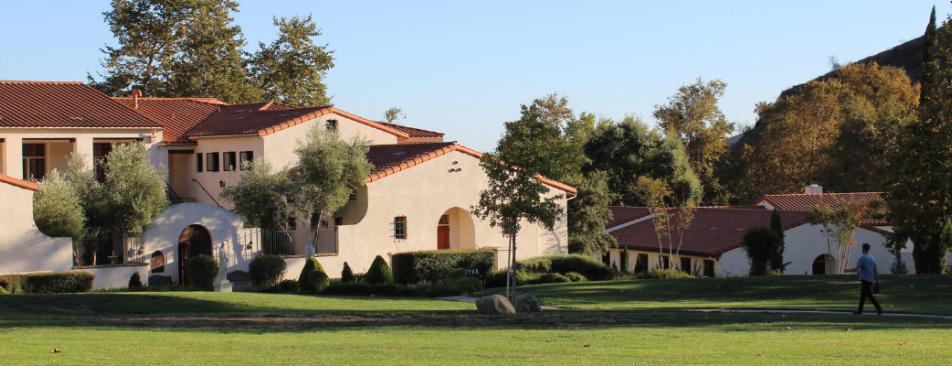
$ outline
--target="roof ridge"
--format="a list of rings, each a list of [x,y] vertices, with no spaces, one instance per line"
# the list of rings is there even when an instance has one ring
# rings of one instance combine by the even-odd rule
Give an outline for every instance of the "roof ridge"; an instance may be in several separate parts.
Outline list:
[[[804,193],[786,194],[765,194],[764,197],[771,196],[814,196],[831,195],[835,194],[836,195],[844,195],[867,194],[883,194],[886,192],[847,192],[843,193],[831,192],[820,193],[808,194]]]
[[[85,83],[80,81],[44,81],[22,80],[0,80],[0,83],[7,84],[80,84],[85,85]]]

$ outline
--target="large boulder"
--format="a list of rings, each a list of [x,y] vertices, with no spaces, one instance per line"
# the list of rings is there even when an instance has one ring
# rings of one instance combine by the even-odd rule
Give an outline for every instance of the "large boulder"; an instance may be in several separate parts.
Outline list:
[[[515,307],[516,312],[520,313],[531,312],[541,312],[542,309],[534,295],[530,293],[526,293],[521,295],[520,295],[515,298]]]
[[[508,300],[508,299],[500,295],[492,295],[494,296],[483,297],[476,300],[475,302],[478,312],[484,314],[511,314],[516,312],[512,305]]]

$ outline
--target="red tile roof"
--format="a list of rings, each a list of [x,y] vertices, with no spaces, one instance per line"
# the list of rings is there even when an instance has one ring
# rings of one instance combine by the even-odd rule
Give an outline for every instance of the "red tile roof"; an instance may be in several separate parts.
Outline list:
[[[698,207],[691,225],[684,233],[684,238],[680,250],[680,254],[703,256],[716,256],[740,246],[743,234],[752,227],[758,226],[769,227],[772,211],[760,209],[737,209]],[[611,232],[609,233],[618,240],[618,245],[644,251],[655,251],[659,249],[658,240],[652,220],[646,220]],[[807,223],[805,212],[784,211],[779,213],[785,230]],[[670,208],[671,237],[676,249],[680,238],[675,229],[680,215],[680,210]],[[668,246],[667,238],[662,238],[666,254]],[[635,210],[648,211],[644,207]]]
[[[446,134],[443,133],[432,131],[401,125],[383,122],[378,122],[381,124],[395,130],[407,133],[411,138],[416,137],[426,138],[427,137],[442,137]]]
[[[834,208],[840,202],[861,202],[866,204],[874,198],[883,196],[881,192],[861,192],[859,193],[834,193],[812,194],[788,194],[766,195],[754,204],[759,205],[763,203],[767,203],[774,207],[779,211],[787,211],[808,212],[814,207],[818,206],[821,202]],[[888,222],[881,220],[865,219],[862,224],[869,225],[887,225]]]
[[[332,106],[302,107],[296,107],[278,103],[267,102],[247,104],[220,106],[220,112],[212,114],[185,134],[189,138],[213,136],[246,135],[265,136],[297,125],[331,113],[337,114],[374,128],[390,133],[399,137],[409,138],[408,134],[387,127],[377,122],[366,119],[338,109]]]
[[[81,82],[0,81],[0,127],[93,128],[162,128],[161,124],[118,103],[106,95]]]
[[[22,180],[4,174],[0,174],[0,182],[6,183],[15,186],[22,188],[28,189],[34,191],[38,191],[39,185],[35,183]]]
[[[212,114],[218,111],[219,107],[227,104],[213,98],[138,98],[138,107],[136,111],[162,124],[165,128],[163,132],[163,143],[187,143],[192,142],[185,136],[188,131],[203,121]],[[134,108],[135,103],[133,98],[123,97],[114,99],[130,108]]]
[[[612,219],[606,223],[605,228],[607,229],[640,218],[647,216],[649,213],[647,208],[643,207],[607,206],[612,213]]]
[[[374,145],[370,146],[366,157],[375,166],[366,182],[373,182],[420,164],[453,151],[458,151],[477,158],[482,157],[481,153],[461,145],[454,141],[448,142],[406,144]],[[577,193],[576,188],[541,176],[536,176],[542,183],[567,192],[573,195]]]

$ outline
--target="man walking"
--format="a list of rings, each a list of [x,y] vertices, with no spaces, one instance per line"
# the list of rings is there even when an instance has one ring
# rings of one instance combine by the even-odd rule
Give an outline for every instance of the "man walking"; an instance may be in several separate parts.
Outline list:
[[[879,280],[878,271],[876,261],[874,257],[868,253],[871,245],[865,242],[862,246],[863,255],[858,259],[856,267],[844,270],[847,272],[859,272],[862,287],[859,308],[852,314],[862,314],[867,296],[876,308],[878,316],[883,314],[882,308],[873,295],[871,287],[874,280],[878,286]]]

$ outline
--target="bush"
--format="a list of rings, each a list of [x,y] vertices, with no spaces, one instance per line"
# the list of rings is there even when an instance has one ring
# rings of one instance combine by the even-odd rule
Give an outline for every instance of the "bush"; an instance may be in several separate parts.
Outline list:
[[[128,285],[129,288],[134,288],[132,289],[144,287],[143,286],[138,270],[136,270],[132,275],[129,280]]]
[[[307,290],[313,290],[318,292],[329,285],[329,279],[327,275],[322,271],[315,270],[308,273],[309,278],[307,284],[312,287]],[[306,291],[302,286],[301,291]]]
[[[374,260],[363,279],[366,283],[370,284],[393,283],[394,281],[392,272],[384,259],[378,255]]]
[[[307,258],[301,272],[298,280],[301,291],[312,291],[310,290],[316,287],[310,283],[310,278],[309,276],[312,271],[317,271],[323,273],[325,272],[322,266],[315,257]]]
[[[455,296],[464,295],[483,290],[480,280],[471,277],[436,285],[419,285],[409,286],[392,283],[371,284],[364,282],[335,282],[324,288],[320,293],[324,295],[353,296],[370,296],[415,297],[423,296],[432,297]]]
[[[691,274],[675,269],[660,269],[660,268],[646,273],[642,273],[638,275],[639,278],[656,279],[667,279],[690,278],[697,278]]]
[[[212,288],[215,278],[218,274],[220,268],[218,262],[212,257],[206,254],[200,254],[187,260],[185,267],[186,274],[194,287],[209,289]]]
[[[589,280],[595,281],[608,280],[612,279],[613,275],[613,270],[603,263],[591,257],[582,255],[572,254],[566,255],[553,255],[537,257],[518,262],[518,268],[527,272],[540,274],[556,272],[564,275],[570,272],[576,272],[583,275]]]
[[[185,286],[178,284],[167,284],[159,286],[145,286],[138,288],[119,287],[91,290],[90,293],[124,293],[147,292],[190,292],[203,291],[205,290],[192,287]]]
[[[743,235],[741,247],[744,249],[750,262],[750,270],[749,274],[752,276],[760,276],[767,275],[770,260],[780,248],[780,239],[777,233],[766,227],[753,227]]]
[[[296,293],[300,291],[299,285],[297,280],[283,280],[278,283],[274,286],[267,289],[261,292],[278,293]]]
[[[0,286],[0,295],[8,295],[9,293],[4,287]]]
[[[587,280],[587,278],[583,275],[577,272],[569,272],[565,274],[565,278],[566,277],[572,281],[570,282],[582,282]]]
[[[533,281],[529,281],[530,284],[560,283],[573,282],[568,277],[559,273],[547,273],[540,276]]]
[[[474,277],[468,277],[457,280],[444,282],[442,284],[423,286],[422,294],[429,297],[435,297],[458,296],[465,295],[483,290],[482,282],[478,279]]]
[[[630,272],[629,267],[629,263],[630,259],[628,247],[624,247],[623,251],[621,253],[621,257],[620,261],[621,265],[621,272],[624,273],[628,273]]]
[[[59,272],[45,273],[4,275],[0,276],[0,287],[4,287],[7,292],[15,294],[20,293],[34,294],[43,293],[72,293],[89,292],[93,287],[93,283],[95,276],[89,273],[80,271],[72,271],[68,272]]]
[[[249,272],[253,285],[259,289],[265,289],[276,286],[278,282],[283,276],[287,266],[283,258],[276,255],[260,255],[252,260],[249,264]]]
[[[352,270],[346,261],[345,263],[344,261],[343,269],[341,275],[341,282],[347,283],[350,282],[354,282],[357,280]]]
[[[465,269],[475,269],[479,271],[477,277],[482,280],[494,266],[496,255],[496,251],[488,250],[455,249],[453,250],[423,251],[399,253],[393,255],[393,275],[395,282],[404,284],[417,283],[425,281],[436,283],[451,279],[446,277],[447,275],[459,278],[465,276]]]

